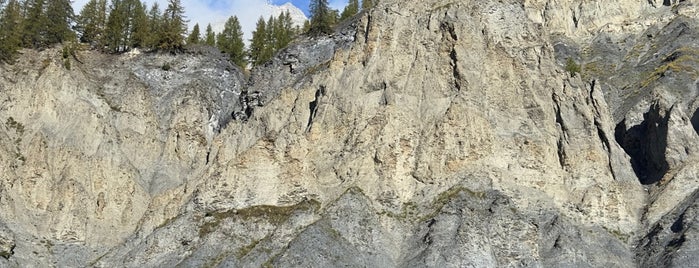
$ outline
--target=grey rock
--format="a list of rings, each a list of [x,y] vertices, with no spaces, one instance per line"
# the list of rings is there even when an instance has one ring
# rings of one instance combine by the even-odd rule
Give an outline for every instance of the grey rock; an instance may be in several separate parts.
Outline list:
[[[59,50],[25,51],[16,66],[0,66],[0,220],[8,226],[0,229],[0,251],[9,257],[0,259],[0,266],[111,267],[337,267],[685,267],[697,262],[698,124],[696,32],[698,8],[690,1],[669,2],[620,0],[611,2],[563,0],[453,2],[441,0],[415,1],[385,0],[340,26],[335,34],[317,38],[301,37],[267,63],[251,70],[249,79],[214,50],[202,46],[180,55],[126,53],[118,56],[81,51],[82,64],[69,71],[61,66]],[[571,75],[565,68],[568,57],[581,64],[581,72]]]
[[[14,253],[14,249],[16,245],[14,240],[14,236],[4,223],[0,221],[0,257],[5,259],[9,259]]]

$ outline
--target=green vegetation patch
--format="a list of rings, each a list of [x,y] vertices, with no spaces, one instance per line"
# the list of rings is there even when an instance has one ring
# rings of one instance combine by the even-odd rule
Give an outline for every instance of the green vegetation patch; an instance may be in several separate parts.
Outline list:
[[[581,66],[571,58],[568,58],[566,62],[566,65],[565,70],[569,73],[571,77],[575,77],[576,75],[577,74],[581,72]]]
[[[699,71],[695,68],[699,63],[699,50],[692,48],[681,48],[674,51],[663,61],[663,64],[656,68],[648,74],[644,75],[645,79],[641,82],[640,86],[643,88],[647,87],[659,79],[665,76],[667,71],[679,72],[683,72],[691,74],[693,78],[699,77]]]
[[[275,225],[278,225],[286,221],[297,211],[318,211],[320,208],[320,202],[312,199],[290,206],[269,206],[267,205],[255,206],[239,210],[231,210],[207,213],[206,217],[213,217],[213,220],[206,222],[200,227],[199,234],[200,239],[216,230],[225,219],[233,217],[237,217],[243,221],[249,221],[254,218],[257,219],[264,219]]]
[[[619,240],[625,243],[627,242],[631,235],[627,234],[624,233],[617,229],[611,229],[605,226],[602,227],[609,233]]]
[[[480,199],[486,198],[487,193],[485,192],[474,191],[462,186],[455,186],[441,193],[434,199],[426,210],[430,212],[420,215],[420,209],[419,205],[413,202],[408,202],[404,203],[400,213],[398,214],[387,212],[383,212],[381,213],[393,218],[405,220],[414,219],[418,221],[424,221],[435,217],[444,206],[462,194],[472,197]]]

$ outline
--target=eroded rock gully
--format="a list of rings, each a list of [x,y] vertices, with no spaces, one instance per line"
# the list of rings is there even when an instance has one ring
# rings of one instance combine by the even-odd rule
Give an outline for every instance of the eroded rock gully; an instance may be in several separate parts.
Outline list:
[[[17,64],[0,66],[0,266],[193,267],[330,267],[339,266],[362,267],[579,267],[687,267],[699,262],[696,218],[698,193],[697,69],[697,9],[693,1],[519,1],[384,1],[341,26],[332,37],[301,38],[270,61],[252,70],[248,79],[213,51],[200,48],[183,55],[139,54],[105,55],[85,50],[78,55],[84,63],[67,70],[60,65],[58,50],[25,51]],[[581,66],[579,74],[565,69],[569,58]]]

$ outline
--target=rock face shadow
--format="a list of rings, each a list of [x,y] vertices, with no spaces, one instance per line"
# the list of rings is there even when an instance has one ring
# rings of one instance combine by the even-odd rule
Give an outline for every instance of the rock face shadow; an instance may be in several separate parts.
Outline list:
[[[665,158],[665,151],[667,147],[668,123],[668,116],[661,114],[660,108],[656,103],[643,115],[644,121],[640,124],[629,127],[626,124],[626,119],[618,124],[615,130],[615,138],[625,151],[631,158],[632,167],[637,177],[642,184],[647,185],[656,183],[661,180],[668,170],[669,166]]]
[[[697,109],[694,113],[691,119],[691,123],[695,131],[699,134],[699,109]]]

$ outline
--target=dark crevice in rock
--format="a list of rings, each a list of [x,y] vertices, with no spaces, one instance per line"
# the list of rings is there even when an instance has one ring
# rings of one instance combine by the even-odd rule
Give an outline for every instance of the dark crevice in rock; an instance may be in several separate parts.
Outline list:
[[[604,149],[607,153],[609,160],[609,169],[611,172],[613,177],[616,178],[615,170],[612,165],[611,152],[611,145],[610,141],[607,137],[601,125],[597,119],[595,119],[595,125],[597,129],[597,133],[599,138],[602,143]]]
[[[381,86],[382,90],[382,97],[380,101],[380,105],[384,106],[388,105],[389,102],[386,90],[387,90],[387,84],[386,82],[382,82]]]
[[[559,163],[560,166],[565,169],[566,163],[565,164],[566,160],[567,156],[566,157],[565,151],[563,147],[563,142],[564,142],[562,138],[559,138],[558,142],[557,143],[557,152]]]
[[[670,228],[673,233],[678,233],[682,231],[683,229],[683,225],[684,213],[678,217],[678,218],[671,226]]]
[[[462,85],[461,87],[461,82],[462,76],[459,70],[458,65],[458,61],[456,49],[452,48],[450,55],[451,62],[452,72],[454,79],[454,84],[457,90],[457,91],[461,91]]]
[[[365,28],[364,35],[364,39],[365,43],[368,43],[369,41],[369,35],[371,30],[372,22],[372,17],[369,13],[369,15],[367,15],[367,22]]]
[[[660,106],[656,102],[644,115],[644,120],[641,124],[633,126],[629,128],[624,120],[618,124],[615,130],[615,138],[620,145],[631,158],[632,168],[642,184],[647,185],[657,183],[665,175],[669,168],[668,164],[665,158],[665,152],[667,145],[668,123],[669,116],[662,115]]]
[[[605,132],[601,122],[599,120],[602,108],[600,106],[594,96],[594,93],[596,89],[597,80],[592,80],[590,83],[590,91],[589,97],[587,100],[592,103],[595,110],[595,115],[594,124],[597,130],[597,134],[600,141],[602,142],[603,148],[607,153],[608,159],[608,167],[612,174],[613,178],[617,179],[616,178],[615,168],[613,166],[612,153],[611,149],[612,145],[607,135]]]
[[[233,113],[232,116],[235,120],[247,121],[252,115],[255,107],[260,107],[264,105],[262,98],[262,94],[256,91],[254,92],[242,91],[239,99],[242,109]]]
[[[560,136],[557,142],[557,153],[560,166],[565,169],[566,163],[566,156],[564,147],[565,139],[565,135],[566,127],[561,114],[560,107],[557,97],[553,94],[552,98],[555,104],[554,108],[556,115],[556,122],[559,126],[561,130]]]
[[[428,230],[422,238],[422,243],[428,246],[431,245],[432,245],[433,241],[432,235],[433,229],[434,224],[436,223],[436,219],[430,219],[428,224],[427,227]]]
[[[311,102],[309,104],[309,108],[310,112],[306,130],[306,132],[310,131],[312,127],[313,121],[316,115],[319,103],[320,98],[325,95],[325,88],[324,86],[320,86],[320,88],[316,91],[315,95],[315,99]]]
[[[694,113],[691,119],[691,123],[695,131],[699,134],[699,109],[697,109]]]
[[[583,8],[582,5],[582,3],[580,3],[577,7],[577,12],[576,10],[572,10],[572,19],[575,28],[578,28],[579,24],[579,22]]]
[[[442,32],[449,33],[449,37],[450,37],[452,41],[458,41],[458,37],[455,30],[454,25],[451,23],[446,22],[442,22],[440,26],[440,30],[442,30]]]

